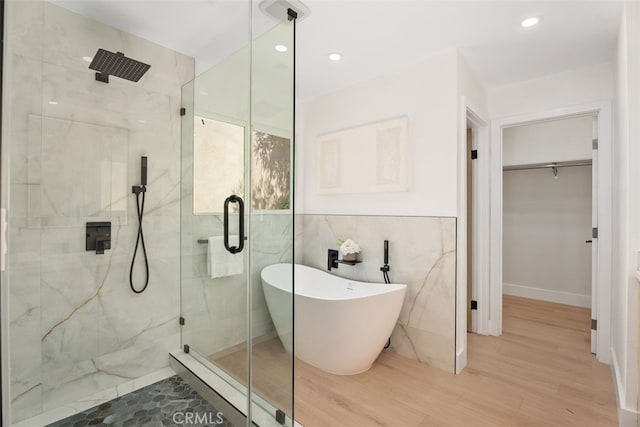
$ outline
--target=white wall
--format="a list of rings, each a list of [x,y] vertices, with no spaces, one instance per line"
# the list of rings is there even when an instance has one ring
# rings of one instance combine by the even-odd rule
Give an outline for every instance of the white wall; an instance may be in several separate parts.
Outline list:
[[[593,118],[589,116],[565,119],[508,128],[503,131],[503,165],[518,165],[590,159],[592,158],[592,124]]]
[[[550,75],[539,78],[504,86],[493,88],[489,91],[489,108],[492,118],[503,117],[527,113],[543,111],[602,100],[610,100],[613,96],[613,64],[606,63]]]
[[[436,56],[425,62],[404,70],[360,83],[351,87],[304,103],[303,107],[304,121],[302,125],[302,136],[297,145],[302,145],[303,156],[298,155],[297,182],[298,194],[297,213],[318,214],[452,216],[457,216],[457,79],[457,52],[453,51]],[[409,190],[405,192],[361,194],[319,195],[316,186],[316,139],[320,134],[403,115],[409,117],[410,159]]]
[[[503,178],[503,283],[503,293],[581,306],[590,306],[591,294],[591,246],[584,242],[591,237],[591,195],[592,191],[591,176],[591,166],[560,168],[556,179],[550,169],[506,171]]]
[[[470,67],[462,55],[458,55],[457,67],[458,89],[458,96],[464,96],[465,100],[466,106],[483,119],[488,120],[489,116],[489,105],[487,89]],[[466,139],[466,131],[464,135]]]
[[[488,123],[488,95],[485,87],[457,52],[447,52],[412,67],[355,85],[351,87],[298,105],[296,111],[298,120],[296,152],[296,213],[317,214],[451,216],[458,216],[457,247],[466,247],[466,226],[466,189],[458,188],[458,182],[465,182],[466,131],[465,118],[467,107]],[[324,133],[403,115],[409,117],[410,161],[409,191],[398,193],[318,195],[316,185],[316,137]],[[466,279],[466,267],[465,254],[459,254],[457,262],[457,310],[456,367],[459,371],[465,365],[466,331]]]
[[[613,197],[613,217],[614,221],[613,246],[612,305],[612,360],[616,375],[616,386],[621,408],[620,417],[621,425],[634,422],[637,417],[631,413],[637,411],[638,381],[638,284],[633,275],[638,266],[638,251],[640,247],[640,175],[637,165],[640,160],[640,130],[638,120],[640,116],[640,4],[633,2],[625,2],[617,51],[614,114],[614,145],[613,166],[614,174]]]

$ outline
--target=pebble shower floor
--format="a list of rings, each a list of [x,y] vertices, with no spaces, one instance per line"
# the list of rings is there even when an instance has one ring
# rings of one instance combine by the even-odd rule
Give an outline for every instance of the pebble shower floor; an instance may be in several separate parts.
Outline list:
[[[173,376],[143,388],[49,425],[49,427],[73,427],[96,426],[134,427],[187,426],[210,426],[235,427],[229,421],[178,376]]]

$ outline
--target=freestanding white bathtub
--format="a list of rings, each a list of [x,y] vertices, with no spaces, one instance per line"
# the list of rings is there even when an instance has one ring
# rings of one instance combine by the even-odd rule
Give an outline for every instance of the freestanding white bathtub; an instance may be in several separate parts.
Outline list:
[[[391,334],[400,313],[407,285],[399,284],[379,284],[360,282],[341,278],[313,268],[295,264],[295,356],[308,363],[327,372],[342,375],[356,374],[368,370],[379,355]],[[264,268],[261,273],[263,288],[268,308],[278,334],[285,348],[291,353],[292,264],[274,264]]]

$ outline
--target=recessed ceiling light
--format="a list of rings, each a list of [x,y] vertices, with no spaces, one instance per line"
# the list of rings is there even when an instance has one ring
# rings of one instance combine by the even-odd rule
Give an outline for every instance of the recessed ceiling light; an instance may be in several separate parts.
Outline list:
[[[91,62],[93,58],[89,56],[83,56],[82,59],[86,62]]]
[[[287,46],[280,44],[279,44],[275,46],[274,49],[279,52],[286,52],[288,50]]]
[[[521,26],[525,28],[531,27],[534,26],[540,22],[541,18],[539,17],[530,17],[525,19],[521,22]]]
[[[329,54],[329,59],[332,61],[339,61],[342,57],[343,56],[339,53],[335,52]]]
[[[53,100],[49,101],[48,100],[48,104],[53,105],[57,105],[58,103],[57,101]]]

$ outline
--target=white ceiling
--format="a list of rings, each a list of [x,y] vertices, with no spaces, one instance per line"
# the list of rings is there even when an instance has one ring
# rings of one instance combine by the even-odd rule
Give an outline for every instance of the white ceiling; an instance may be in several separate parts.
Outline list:
[[[587,65],[611,61],[614,55],[620,17],[621,5],[615,2],[573,1],[569,2],[555,1],[465,1],[330,1],[310,0],[311,15],[299,25],[300,54],[299,75],[302,79],[303,98],[313,97],[353,83],[359,80],[388,72],[414,63],[451,48],[459,48],[471,67],[488,86],[501,85]],[[526,29],[519,26],[521,20],[530,16],[542,16],[543,20],[537,26]],[[327,52],[340,51],[344,58],[336,64],[327,60]]]
[[[253,4],[254,11],[247,0],[47,0],[52,3],[116,28],[133,34],[198,59],[200,72],[248,44],[249,38],[249,29],[252,24],[255,34],[262,34],[277,23],[259,11],[257,3]],[[254,16],[254,22],[250,24],[250,16]]]
[[[458,48],[481,79],[489,86],[502,85],[551,73],[613,60],[621,8],[619,1],[503,1],[353,0],[349,1],[307,0],[311,14],[298,24],[298,94],[303,99],[309,99],[412,64],[449,49]],[[207,0],[177,1],[52,0],[57,4],[199,59],[203,63],[211,64],[229,54],[247,41],[247,19],[249,12],[246,0]],[[527,29],[520,27],[519,22],[527,16],[543,16],[540,25]],[[262,32],[275,23],[267,18],[253,22],[257,32]],[[338,62],[328,61],[327,54],[334,51],[342,53],[344,58]],[[254,17],[260,16],[254,3]]]

